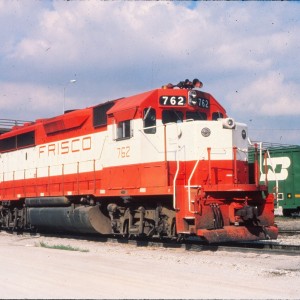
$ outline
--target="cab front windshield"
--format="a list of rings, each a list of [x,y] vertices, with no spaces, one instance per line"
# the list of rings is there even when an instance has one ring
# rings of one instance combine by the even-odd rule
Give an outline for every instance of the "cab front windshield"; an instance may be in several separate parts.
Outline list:
[[[203,112],[197,111],[188,111],[185,113],[181,111],[170,109],[172,110],[163,110],[162,113],[162,122],[163,124],[170,123],[176,123],[183,122],[183,120],[188,120],[186,121],[193,120],[207,120],[207,114]]]

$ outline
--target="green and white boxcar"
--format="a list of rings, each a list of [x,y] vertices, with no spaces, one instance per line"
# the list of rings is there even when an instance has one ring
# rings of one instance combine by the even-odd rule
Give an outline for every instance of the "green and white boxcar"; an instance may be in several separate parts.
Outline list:
[[[260,181],[262,184],[266,179],[266,168],[267,170],[267,179],[269,192],[275,193],[275,207],[282,209],[283,215],[287,216],[300,214],[300,146],[286,146],[282,145],[278,146],[268,146],[263,143],[263,152],[268,151],[262,160],[259,159],[259,163],[261,172]],[[249,150],[249,162],[254,163],[254,151],[251,147]]]

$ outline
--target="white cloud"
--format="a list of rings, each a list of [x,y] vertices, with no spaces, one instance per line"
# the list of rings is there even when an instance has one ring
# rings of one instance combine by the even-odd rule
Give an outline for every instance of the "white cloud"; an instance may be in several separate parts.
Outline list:
[[[64,91],[63,86],[59,89],[55,89],[52,87],[46,87],[29,83],[0,83],[0,108],[2,117],[9,118],[32,120],[39,118],[51,117],[63,113]],[[66,93],[65,101],[66,103],[65,107],[68,109],[73,108],[75,104],[74,98],[70,97],[69,93]]]
[[[12,59],[36,63],[55,64],[60,68],[62,63],[66,65],[75,63],[81,65],[83,62],[89,66],[99,63],[105,68],[110,67],[117,67],[121,65],[143,62],[151,55],[161,55],[162,59],[178,59],[193,41],[189,37],[196,29],[194,24],[202,24],[196,13],[183,7],[177,7],[168,3],[149,2],[134,3],[130,2],[126,3],[113,2],[77,1],[70,6],[63,2],[55,2],[55,10],[41,12],[37,27],[19,42],[10,54]]]
[[[194,66],[194,70],[202,68],[207,72],[222,70],[243,71],[255,70],[262,72],[271,68],[275,57],[291,50],[292,41],[299,31],[290,36],[281,31],[270,29],[272,22],[270,18],[271,12],[264,10],[262,19],[262,12],[257,11],[261,6],[254,4],[200,4],[193,10],[167,2],[119,2],[75,1],[71,3],[63,1],[54,1],[54,10],[44,9],[39,10],[36,26],[30,29],[24,37],[16,43],[9,56],[13,60],[25,64],[31,64],[40,69],[56,67],[58,71],[75,65],[79,68],[99,68],[106,70],[133,67],[140,65],[148,65],[153,60],[162,66],[166,64],[172,64],[174,69],[180,70],[188,64]],[[257,23],[263,24],[257,33]],[[265,26],[268,21],[270,26]]]
[[[300,86],[291,82],[286,82],[283,75],[279,72],[271,71],[263,77],[257,78],[255,81],[251,82],[236,93],[228,94],[228,98],[233,100],[234,104],[234,110],[235,112],[246,110],[248,114],[253,114],[270,116],[285,115],[300,115],[300,101],[299,97],[300,93]]]
[[[68,90],[68,95],[76,108],[84,106],[78,99],[84,99],[87,105],[101,101],[144,91],[171,82],[175,83],[186,78],[199,77],[204,83],[204,88],[216,96],[233,116],[243,114],[247,106],[247,112],[259,115],[265,114],[270,116],[299,114],[299,65],[297,57],[300,49],[300,7],[298,3],[244,2],[208,2],[182,3],[159,1],[136,2],[100,1],[26,1],[0,2],[0,62],[2,87],[9,81],[22,96],[21,89],[33,99],[39,93],[39,102],[32,110],[38,118],[44,111],[51,99],[61,98],[62,86],[76,75],[78,80],[77,87]],[[10,98],[20,106],[17,97]]]

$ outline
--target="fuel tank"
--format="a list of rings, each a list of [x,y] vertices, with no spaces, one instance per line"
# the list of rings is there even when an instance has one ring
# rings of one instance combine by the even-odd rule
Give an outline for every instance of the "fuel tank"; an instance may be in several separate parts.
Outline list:
[[[55,207],[66,206],[70,206],[71,204],[68,198],[63,196],[61,197],[51,197],[31,198],[26,198],[25,201],[25,205],[28,207]]]
[[[81,206],[74,208],[73,206],[65,207],[28,207],[27,210],[28,223],[39,230],[44,230],[54,232],[65,232],[99,234],[111,234],[112,232],[110,218],[104,215],[101,211],[99,205],[94,206]]]

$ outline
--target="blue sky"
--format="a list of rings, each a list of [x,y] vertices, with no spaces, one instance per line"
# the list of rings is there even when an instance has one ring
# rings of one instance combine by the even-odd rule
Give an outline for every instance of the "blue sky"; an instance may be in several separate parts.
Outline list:
[[[258,1],[242,2],[217,2],[119,1],[12,1],[0,0],[0,100],[1,118],[32,120],[54,116],[63,112],[64,90],[66,109],[87,107],[108,100],[143,92],[163,85],[169,82],[176,83],[187,78],[199,78],[204,84],[203,90],[213,94],[227,110],[228,114],[237,121],[247,123],[251,139],[277,143],[300,144],[300,35],[300,4],[296,2],[262,2]],[[77,79],[76,83],[70,84],[70,79]]]

